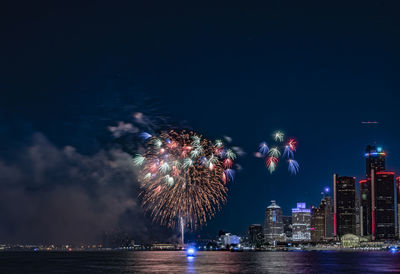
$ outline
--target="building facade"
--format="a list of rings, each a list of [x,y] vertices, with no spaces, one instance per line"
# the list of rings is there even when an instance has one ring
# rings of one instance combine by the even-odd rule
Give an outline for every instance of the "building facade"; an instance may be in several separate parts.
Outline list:
[[[323,242],[325,239],[325,213],[323,208],[319,207],[314,207],[314,205],[311,209],[311,226],[310,230],[311,234],[311,241],[314,242]]]
[[[375,219],[376,220],[372,220],[372,224],[375,228],[372,233],[375,239],[395,239],[396,235],[395,230],[395,205],[394,182],[394,172],[386,171],[378,171],[371,179],[375,188],[375,212],[373,211]],[[372,172],[375,173],[374,169]]]
[[[262,244],[263,240],[263,235],[262,226],[259,224],[253,224],[248,227],[248,237],[249,243],[253,245]]]
[[[346,234],[356,234],[356,195],[355,178],[353,177],[343,176],[339,177],[336,173],[333,177],[334,199],[334,232],[335,238],[339,238]]]
[[[394,172],[389,171],[385,171],[385,160],[386,154],[381,147],[367,146],[365,157],[366,157],[366,179],[360,181],[360,234],[373,240],[392,239],[396,238],[396,213],[394,182]]]
[[[379,147],[368,145],[366,149],[365,155],[366,161],[366,174],[367,178],[371,176],[371,170],[374,168],[375,172],[384,171],[385,169],[385,160],[386,154],[382,149],[382,147]]]
[[[400,177],[399,175],[396,179],[396,183],[397,201],[397,233],[399,240],[400,238]]]
[[[291,238],[292,238],[292,216],[283,216],[282,219],[283,221],[284,233],[286,236],[287,240]]]
[[[292,211],[292,241],[297,242],[309,242],[311,239],[311,233],[310,229],[311,225],[311,210],[306,208],[306,204],[304,203],[297,203],[297,208],[293,208]]]
[[[265,214],[264,237],[265,241],[270,242],[268,243],[273,243],[286,240],[284,238],[284,234],[282,216],[282,209],[278,206],[274,200],[272,200],[271,205],[267,207]]]

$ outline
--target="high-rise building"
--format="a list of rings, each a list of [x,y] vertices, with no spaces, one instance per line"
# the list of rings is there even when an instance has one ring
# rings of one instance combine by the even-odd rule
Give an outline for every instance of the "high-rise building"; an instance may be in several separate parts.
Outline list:
[[[283,216],[282,219],[283,221],[284,233],[288,239],[292,237],[292,216]]]
[[[325,195],[323,199],[321,201],[320,207],[323,208],[324,212],[325,222],[325,240],[329,240],[334,238],[334,217],[333,202],[331,197],[327,195]]]
[[[311,213],[310,209],[307,209],[305,203],[297,203],[297,208],[293,208],[292,211],[292,239],[293,241],[302,242],[300,241],[307,242],[311,240],[310,226],[311,224]]]
[[[356,197],[355,178],[353,177],[342,176],[340,177],[335,173],[333,177],[334,199],[334,234],[336,238],[340,238],[342,236],[346,234],[356,234]]]
[[[283,227],[282,214],[282,209],[278,206],[274,200],[272,200],[271,205],[267,207],[265,215],[264,235],[264,239],[269,242],[272,243],[280,241],[284,241]]]
[[[395,195],[394,190],[394,172],[389,171],[385,171],[385,160],[386,154],[381,147],[367,146],[365,157],[366,157],[367,178],[360,181],[360,209],[361,235],[371,237],[372,240],[377,239],[392,239],[396,237]]]
[[[394,172],[386,171],[379,171],[375,173],[374,169],[371,174],[371,179],[372,183],[375,187],[374,195],[375,197],[375,210],[372,211],[373,217],[376,217],[372,221],[373,228],[372,229],[372,234],[375,239],[394,239],[396,235],[395,234],[395,211],[394,176]]]
[[[366,156],[366,173],[367,177],[371,177],[371,169],[373,169],[377,172],[385,170],[385,160],[386,154],[382,149],[382,147],[379,147],[368,145],[366,149],[365,158]]]
[[[250,243],[253,244],[261,244],[263,240],[263,235],[262,226],[259,224],[253,224],[248,227],[248,238]]]
[[[321,200],[319,207],[312,207],[311,212],[311,240],[314,242],[318,242],[327,241],[333,239],[334,235],[333,203],[331,197],[326,194]]]
[[[397,201],[397,233],[398,237],[400,238],[400,177],[399,175],[396,179],[396,183]]]
[[[360,235],[363,236],[368,236],[372,235],[372,210],[371,183],[371,179],[369,178],[367,179],[359,180],[360,188]]]
[[[311,229],[310,227],[311,233],[311,241],[314,242],[323,242],[325,239],[325,213],[324,209],[320,207],[316,207],[312,206],[311,211]]]

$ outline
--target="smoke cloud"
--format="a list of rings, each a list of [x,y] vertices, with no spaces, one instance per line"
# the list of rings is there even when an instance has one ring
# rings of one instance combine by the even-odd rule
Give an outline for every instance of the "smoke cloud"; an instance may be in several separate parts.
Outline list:
[[[75,148],[70,146],[59,148],[50,142],[43,134],[35,133],[28,144],[18,150],[18,157],[12,160],[0,159],[0,242],[18,243],[98,243],[102,238],[105,232],[119,230],[127,231],[133,239],[146,240],[151,234],[148,228],[149,221],[144,215],[137,199],[138,193],[138,186],[130,155],[117,148],[99,151],[91,155],[84,155],[77,152]]]

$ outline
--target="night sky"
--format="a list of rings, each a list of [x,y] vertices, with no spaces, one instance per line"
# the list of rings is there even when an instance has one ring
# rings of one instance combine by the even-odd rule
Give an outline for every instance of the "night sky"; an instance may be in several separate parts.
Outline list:
[[[299,202],[318,205],[324,186],[331,186],[333,173],[361,178],[365,171],[363,153],[367,144],[382,145],[387,154],[387,168],[400,173],[399,81],[400,69],[400,19],[395,1],[361,1],[357,4],[330,5],[321,2],[283,1],[270,1],[262,7],[244,8],[190,8],[152,5],[147,7],[137,6],[134,1],[86,3],[27,2],[3,6],[1,19],[0,144],[0,241],[32,241],[77,239],[84,234],[76,227],[83,226],[88,234],[98,218],[109,218],[99,231],[113,223],[141,227],[140,207],[136,203],[136,192],[125,191],[134,180],[125,166],[121,171],[107,173],[98,162],[117,158],[116,165],[125,165],[126,156],[117,149],[108,127],[117,125],[118,121],[131,122],[133,113],[140,112],[150,118],[163,117],[173,126],[191,128],[211,138],[232,137],[232,146],[240,147],[247,153],[237,161],[243,167],[230,187],[228,203],[199,233],[215,235],[220,228],[239,234],[246,233],[248,224],[264,222],[264,210],[274,198],[286,214]],[[297,158],[301,172],[295,176],[288,174],[286,165],[280,165],[274,174],[270,175],[263,161],[253,156],[260,142],[270,140],[272,131],[279,129],[298,140]],[[379,121],[378,125],[362,125],[360,121]],[[43,228],[54,225],[52,238]],[[56,232],[56,228],[68,226],[60,237]],[[109,177],[108,188],[98,182]],[[82,216],[75,218],[75,211],[83,211]],[[68,211],[72,204],[81,206]],[[26,232],[31,225],[34,231]],[[144,227],[139,233],[147,233]]]

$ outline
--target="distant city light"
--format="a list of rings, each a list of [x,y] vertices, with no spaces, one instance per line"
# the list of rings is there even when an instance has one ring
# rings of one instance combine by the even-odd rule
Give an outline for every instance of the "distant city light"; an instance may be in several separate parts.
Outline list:
[[[329,187],[325,187],[325,193],[329,193],[330,192],[330,188]]]

